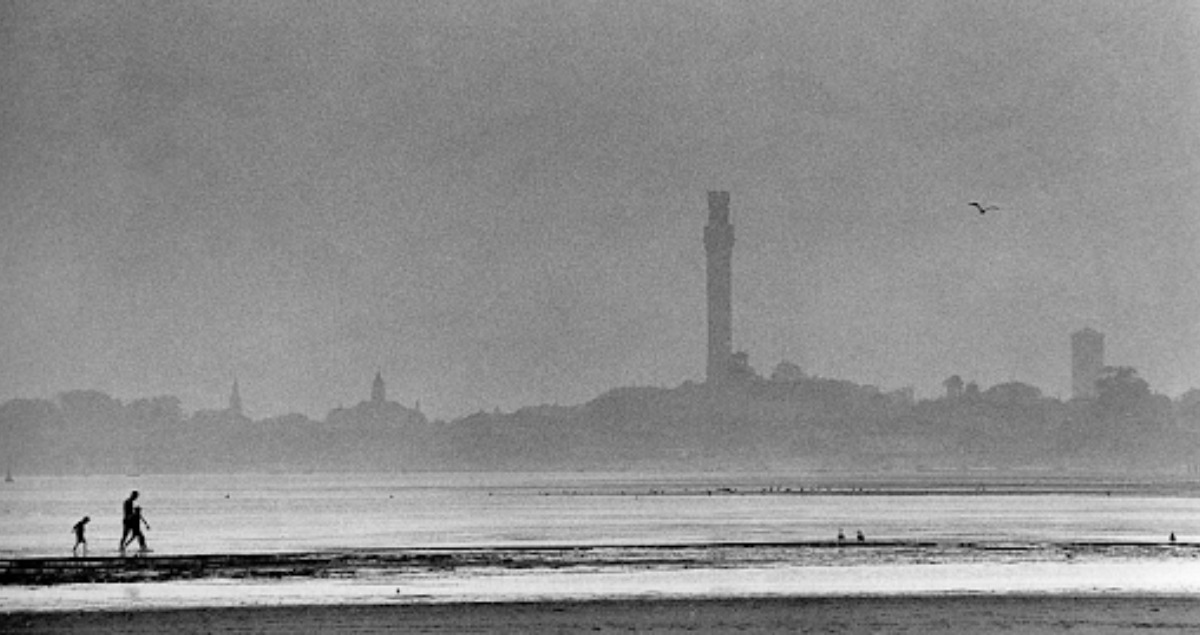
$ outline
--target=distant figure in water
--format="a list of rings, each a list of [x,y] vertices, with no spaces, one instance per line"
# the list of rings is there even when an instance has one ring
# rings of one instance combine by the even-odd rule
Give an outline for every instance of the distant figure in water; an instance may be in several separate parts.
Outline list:
[[[119,547],[120,551],[123,553],[127,544],[133,540],[133,535],[135,532],[140,533],[140,529],[133,520],[134,510],[134,503],[138,497],[138,493],[135,489],[131,494],[124,502],[123,507],[123,531]]]
[[[857,537],[857,542],[861,543],[865,542],[865,538],[863,533],[860,529],[859,531],[858,529],[856,539]]]
[[[1173,531],[1172,533],[1171,531],[1169,538],[1169,542],[1174,543],[1176,542],[1176,536]]]
[[[845,536],[843,530],[839,528],[837,536],[837,541],[842,544],[845,540]]]
[[[139,551],[143,552],[148,551],[146,541],[141,529],[143,524],[147,530],[151,529],[149,525],[142,515],[142,508],[136,505],[133,509],[132,521],[133,533],[128,541],[130,545],[135,538],[139,545]]]
[[[73,531],[75,535],[75,544],[73,548],[73,555],[78,557],[81,544],[82,546],[82,556],[87,557],[87,542],[85,538],[85,529],[88,522],[90,522],[90,518],[85,516],[73,526]]]

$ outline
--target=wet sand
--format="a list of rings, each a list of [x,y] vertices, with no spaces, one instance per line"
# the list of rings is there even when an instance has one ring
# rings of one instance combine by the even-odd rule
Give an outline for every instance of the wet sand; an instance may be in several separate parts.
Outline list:
[[[854,566],[888,564],[971,563],[1005,564],[1098,561],[1194,561],[1200,558],[1200,542],[975,542],[889,541],[708,543],[656,545],[584,546],[541,546],[429,549],[349,549],[336,551],[250,554],[132,555],[121,557],[73,558],[0,558],[0,586],[156,582],[220,578],[233,579],[343,578],[468,570],[513,571],[574,569],[608,569],[686,567],[839,566]]]
[[[891,633],[982,633],[1005,632],[1036,633],[1200,633],[1200,598],[1169,596],[939,595],[935,596],[881,596],[654,600],[650,599],[549,602],[406,604],[363,606],[314,606],[128,611],[24,613],[0,615],[0,631],[8,633],[256,633],[329,632],[378,633],[399,631],[425,633],[629,632],[690,633],[762,632]]]

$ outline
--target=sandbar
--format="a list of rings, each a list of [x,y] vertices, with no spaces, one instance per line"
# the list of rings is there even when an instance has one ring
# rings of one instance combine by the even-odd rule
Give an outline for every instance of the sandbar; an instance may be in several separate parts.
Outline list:
[[[864,596],[685,599],[627,599],[561,602],[522,602],[179,609],[144,611],[21,613],[0,615],[0,630],[9,633],[245,633],[344,632],[365,633],[404,632],[427,633],[633,632],[682,633],[775,632],[872,633],[998,633],[1193,633],[1200,629],[1200,602],[1196,597],[1027,595],[938,595],[934,596]]]

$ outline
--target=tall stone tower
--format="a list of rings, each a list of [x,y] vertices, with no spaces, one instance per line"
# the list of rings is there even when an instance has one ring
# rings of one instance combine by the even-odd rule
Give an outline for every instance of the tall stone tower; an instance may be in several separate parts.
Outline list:
[[[1097,397],[1097,390],[1095,384],[1104,366],[1104,335],[1090,328],[1085,328],[1071,335],[1072,359],[1072,397],[1076,399],[1088,399]]]
[[[732,356],[732,271],[731,260],[734,241],[734,231],[729,219],[730,193],[725,191],[709,191],[708,196],[709,218],[703,233],[707,256],[708,348],[706,379],[709,384],[725,384],[730,376]]]
[[[386,399],[386,391],[384,382],[381,375],[381,371],[377,371],[372,387],[371,396],[371,401],[375,403],[383,403]]]

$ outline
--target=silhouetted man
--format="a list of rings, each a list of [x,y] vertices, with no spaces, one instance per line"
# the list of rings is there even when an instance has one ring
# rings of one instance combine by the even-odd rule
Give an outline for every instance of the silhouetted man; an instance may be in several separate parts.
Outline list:
[[[82,544],[83,550],[83,556],[87,557],[87,542],[85,538],[85,529],[88,522],[90,522],[90,518],[86,516],[73,526],[73,530],[75,534],[76,540],[73,550],[73,555],[78,556],[78,549]]]
[[[134,503],[138,497],[138,493],[135,489],[124,502],[123,507],[123,532],[120,543],[119,550],[123,553],[127,544],[134,539],[134,533],[140,533],[140,529],[134,517]]]

